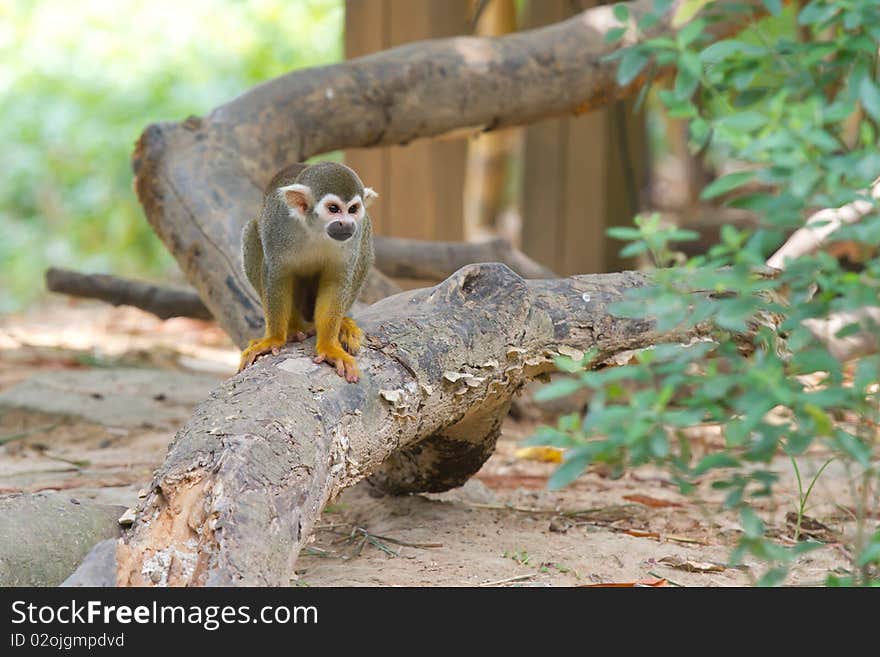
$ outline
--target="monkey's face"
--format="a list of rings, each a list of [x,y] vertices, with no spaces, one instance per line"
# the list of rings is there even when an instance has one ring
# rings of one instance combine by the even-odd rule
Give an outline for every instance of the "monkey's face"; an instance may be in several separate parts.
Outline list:
[[[338,163],[322,162],[308,167],[298,176],[296,183],[277,189],[289,209],[291,217],[299,217],[311,231],[322,234],[335,241],[344,243],[355,235],[366,214],[366,208],[379,195],[369,187],[364,187],[354,171]]]
[[[314,209],[314,213],[321,222],[326,233],[332,239],[343,242],[354,235],[365,213],[363,200],[360,194],[356,194],[352,198],[345,200],[333,193],[328,193],[318,200]]]

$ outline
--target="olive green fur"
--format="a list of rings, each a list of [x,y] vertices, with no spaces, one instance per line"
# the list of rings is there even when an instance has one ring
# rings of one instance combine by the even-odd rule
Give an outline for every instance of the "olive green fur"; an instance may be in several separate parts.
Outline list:
[[[346,202],[356,195],[364,196],[364,186],[355,172],[349,168],[335,162],[324,162],[313,165],[296,164],[281,170],[266,187],[261,215],[247,223],[242,234],[243,269],[248,279],[260,297],[265,312],[278,304],[273,295],[283,294],[285,289],[292,292],[295,304],[294,311],[306,324],[314,321],[314,307],[319,280],[333,280],[337,289],[336,305],[341,314],[346,314],[357,297],[373,261],[372,234],[370,218],[366,211],[353,236],[343,242],[332,240],[325,233],[323,221],[312,210],[304,218],[293,214],[278,189],[296,183],[306,185],[311,191],[314,204],[329,192],[335,194]],[[292,279],[292,289],[283,285],[284,279]]]

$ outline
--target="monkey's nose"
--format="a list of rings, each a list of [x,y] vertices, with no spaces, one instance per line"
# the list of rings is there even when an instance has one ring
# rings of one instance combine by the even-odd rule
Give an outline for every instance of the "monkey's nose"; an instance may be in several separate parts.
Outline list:
[[[341,221],[337,220],[328,224],[326,230],[328,235],[332,238],[339,241],[343,241],[351,237],[354,233],[356,229],[356,224],[352,221]]]

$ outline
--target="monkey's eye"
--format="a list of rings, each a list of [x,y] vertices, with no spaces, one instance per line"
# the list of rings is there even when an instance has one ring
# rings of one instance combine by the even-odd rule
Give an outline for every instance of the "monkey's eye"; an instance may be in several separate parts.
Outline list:
[[[347,211],[351,214],[356,214],[359,210],[359,204],[353,204]]]
[[[341,211],[339,205],[335,204],[336,203],[332,203],[327,206],[327,208],[331,214],[335,214],[340,212]]]

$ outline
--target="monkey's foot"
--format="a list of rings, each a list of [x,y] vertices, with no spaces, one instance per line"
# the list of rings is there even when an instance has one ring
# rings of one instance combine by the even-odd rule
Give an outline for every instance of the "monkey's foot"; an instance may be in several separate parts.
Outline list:
[[[284,338],[272,337],[265,337],[260,339],[252,340],[242,353],[238,371],[240,372],[251,365],[261,356],[270,353],[277,356],[280,352],[280,348],[287,342]]]
[[[361,342],[363,337],[363,333],[352,318],[344,317],[341,322],[339,333],[339,341],[347,352],[352,355],[356,355],[360,348]]]
[[[324,349],[318,348],[314,362],[319,363],[326,362],[335,367],[337,374],[345,379],[348,383],[356,383],[359,379],[359,371],[355,359],[338,345]]]

